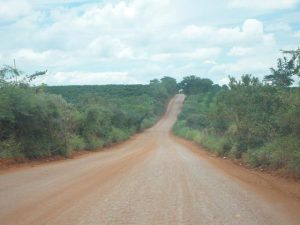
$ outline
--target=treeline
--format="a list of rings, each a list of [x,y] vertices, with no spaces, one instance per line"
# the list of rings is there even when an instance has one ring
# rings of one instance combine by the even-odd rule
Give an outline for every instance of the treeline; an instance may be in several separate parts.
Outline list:
[[[234,158],[240,159],[249,164],[256,167],[267,167],[291,172],[295,175],[300,176],[300,87],[291,87],[294,81],[293,79],[300,76],[299,70],[300,66],[300,51],[287,52],[291,55],[282,59],[278,59],[277,67],[271,69],[271,74],[266,76],[263,82],[251,75],[244,75],[239,82],[234,78],[230,77],[230,85],[221,87],[214,84],[210,81],[193,76],[187,77],[179,84],[184,93],[188,95],[178,121],[174,127],[175,134],[194,141],[221,156],[228,156]]]
[[[58,86],[45,86],[46,91],[53,94],[62,95],[68,102],[72,103],[77,104],[80,99],[84,96],[88,95],[93,96],[93,95],[105,97],[109,97],[130,96],[140,96],[145,94],[145,93],[149,94],[149,85],[143,85],[140,84],[136,85],[80,85]]]
[[[45,71],[26,76],[13,67],[5,66],[0,70],[0,158],[36,158],[57,155],[70,156],[75,150],[94,150],[127,139],[133,134],[154,124],[162,113],[169,98],[176,93],[176,80],[166,76],[160,80],[152,80],[149,85],[119,85],[97,86],[67,86],[61,87],[31,86],[30,82],[36,77],[45,73]]]

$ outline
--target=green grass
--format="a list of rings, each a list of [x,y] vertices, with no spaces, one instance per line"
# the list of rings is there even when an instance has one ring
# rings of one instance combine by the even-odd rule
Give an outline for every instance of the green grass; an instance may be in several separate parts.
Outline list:
[[[174,134],[184,138],[192,141],[202,146],[208,150],[218,155],[218,156],[222,156],[227,155],[230,149],[228,146],[228,141],[226,138],[215,135],[209,134],[202,131],[197,130],[184,126],[185,121],[178,121],[173,128],[173,130]]]
[[[292,174],[296,177],[300,177],[300,141],[298,137],[289,136],[285,137],[278,138],[260,148],[254,149],[250,149],[243,154],[242,160],[249,165],[253,167],[266,167],[277,170],[280,169],[284,170]],[[196,130],[185,126],[185,121],[178,121],[173,128],[173,131],[175,135],[179,136],[192,141],[200,145],[209,151],[219,156],[228,156],[231,158],[240,158],[236,156],[240,153],[237,149],[236,146],[232,143],[225,137],[209,134],[202,131]]]

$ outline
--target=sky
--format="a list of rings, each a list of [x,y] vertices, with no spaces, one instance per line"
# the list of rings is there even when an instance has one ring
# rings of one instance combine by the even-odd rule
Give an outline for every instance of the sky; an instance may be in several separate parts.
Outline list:
[[[184,76],[193,75],[208,78],[221,85],[228,83],[228,75],[239,77],[244,74],[252,74],[261,78],[269,73],[269,68],[276,66],[276,59],[282,56],[280,49],[289,50],[300,47],[300,0],[140,0],[119,1],[115,0],[72,0],[0,0],[0,65],[12,65],[15,58],[18,68],[29,74],[39,70],[48,70],[47,75],[39,78],[35,83],[45,83],[49,85],[104,84],[128,84],[147,83],[152,79],[170,75],[180,81]]]

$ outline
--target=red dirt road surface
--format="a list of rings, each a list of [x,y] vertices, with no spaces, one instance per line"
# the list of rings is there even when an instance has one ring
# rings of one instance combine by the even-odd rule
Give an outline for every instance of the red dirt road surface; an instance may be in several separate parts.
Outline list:
[[[161,120],[153,127],[135,136],[130,140],[109,150],[85,155],[76,159],[45,164],[34,167],[25,167],[0,172],[0,225],[7,225],[165,225],[175,225],[179,224],[196,225],[285,225],[300,224],[299,182],[283,182],[279,179],[242,168],[224,160],[214,158],[206,154],[198,147],[193,144],[173,136],[170,132],[184,101],[184,95],[177,95],[170,101],[167,111]]]

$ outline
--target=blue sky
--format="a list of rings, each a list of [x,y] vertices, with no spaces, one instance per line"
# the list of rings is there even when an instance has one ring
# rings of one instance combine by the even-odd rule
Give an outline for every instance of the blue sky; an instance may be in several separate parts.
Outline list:
[[[48,74],[35,82],[40,83],[46,83],[50,85],[85,84],[105,84],[148,83],[151,79],[166,76],[172,76],[179,80],[184,76],[193,75],[210,78],[215,82],[221,84],[227,83],[227,75],[238,77],[246,73],[251,73],[261,78],[269,72],[269,68],[276,65],[276,59],[281,56],[280,49],[294,49],[300,46],[300,0],[184,0],[136,0],[120,1],[112,0],[92,1],[76,0],[0,0],[0,64],[12,64],[14,57],[19,68],[28,73],[38,70],[48,70]]]

